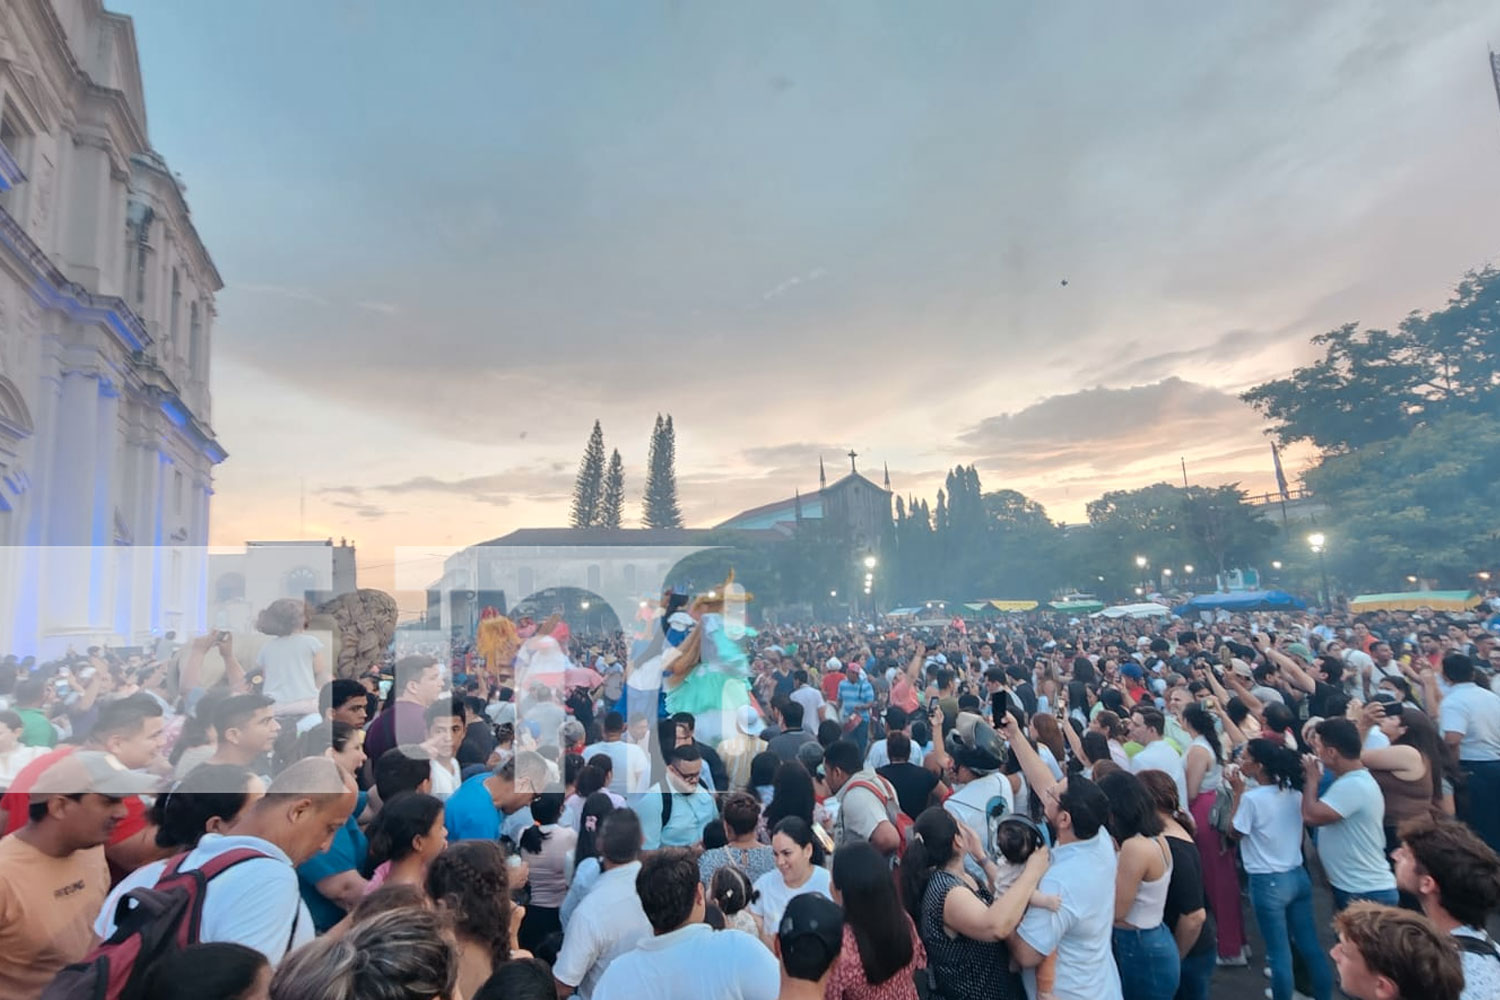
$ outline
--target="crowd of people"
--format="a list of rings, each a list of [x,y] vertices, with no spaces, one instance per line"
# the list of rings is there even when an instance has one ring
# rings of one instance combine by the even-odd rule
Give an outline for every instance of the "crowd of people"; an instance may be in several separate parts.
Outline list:
[[[0,662],[0,997],[150,997],[204,1000],[531,1000],[539,997],[884,1000],[1201,1000],[1236,981],[1275,1000],[1330,1000],[1336,986],[1359,1000],[1494,1000],[1500,996],[1500,948],[1487,930],[1500,908],[1500,657],[1489,607],[1467,615],[1253,613],[1190,622],[1030,615],[940,628],[875,625],[768,627],[747,635],[747,698],[709,726],[688,713],[642,712],[626,691],[644,638],[563,635],[564,680],[514,691],[513,673],[465,656],[404,655],[361,677],[333,677],[299,602],[276,602],[258,624],[271,639],[243,666],[227,632],[131,657],[96,648],[57,662]],[[1314,908],[1327,886],[1337,943],[1325,951]],[[213,650],[225,669],[209,683],[203,664]]]

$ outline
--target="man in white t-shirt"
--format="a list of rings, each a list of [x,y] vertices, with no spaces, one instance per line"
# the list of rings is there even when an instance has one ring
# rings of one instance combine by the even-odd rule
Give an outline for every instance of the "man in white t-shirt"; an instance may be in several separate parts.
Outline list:
[[[358,800],[354,779],[327,757],[310,757],[293,764],[281,773],[263,796],[223,835],[207,834],[182,862],[183,872],[200,868],[213,858],[240,848],[265,855],[235,864],[209,881],[203,897],[200,942],[234,942],[260,951],[274,967],[289,952],[314,939],[314,923],[301,898],[295,867],[328,848],[335,833],[343,826]],[[107,900],[94,926],[101,937],[108,937],[115,929],[114,918],[119,901],[131,889],[154,886],[169,862],[161,861],[137,870],[118,885]]]
[[[823,717],[823,712],[826,702],[821,691],[809,684],[809,677],[805,669],[799,669],[794,672],[793,677],[796,686],[788,697],[803,707],[802,727],[805,731],[815,734]]]
[[[899,733],[910,737],[909,718],[904,710],[896,706],[891,706],[886,711],[887,739],[890,733]],[[865,760],[865,766],[870,769],[878,769],[890,763],[887,740],[883,738],[872,743]],[[921,766],[926,756],[922,748],[913,743],[911,748],[910,763]]]
[[[1335,912],[1357,900],[1364,899],[1393,906],[1399,902],[1394,874],[1386,860],[1383,825],[1384,799],[1379,786],[1361,761],[1362,743],[1355,723],[1342,717],[1319,722],[1315,728],[1317,755],[1306,755],[1302,818],[1307,825],[1321,828],[1318,837],[1318,853],[1333,889]],[[1337,777],[1319,798],[1319,763]]]
[[[1128,734],[1130,739],[1141,744],[1142,748],[1131,760],[1131,771],[1138,774],[1146,770],[1161,770],[1171,776],[1178,790],[1179,806],[1185,812],[1188,808],[1188,798],[1185,771],[1181,755],[1164,739],[1165,723],[1164,716],[1153,707],[1139,706],[1131,711]]]
[[[603,742],[585,747],[583,754],[585,761],[600,753],[609,757],[613,766],[608,790],[620,795],[640,793],[649,785],[650,761],[645,750],[624,740],[625,722],[623,715],[617,711],[611,711],[605,714],[603,721]]]
[[[696,857],[688,850],[664,849],[650,855],[636,877],[636,892],[654,934],[632,950],[615,958],[596,983],[590,1000],[636,1000],[645,996],[657,1000],[776,1000],[780,986],[780,967],[772,952],[752,935],[730,931],[718,932],[702,921],[707,908]]]
[[[1446,743],[1455,749],[1467,781],[1466,806],[1458,817],[1470,825],[1491,848],[1500,853],[1500,695],[1474,684],[1475,670],[1471,658],[1461,653],[1449,653],[1442,659],[1442,675],[1451,686],[1442,698],[1439,714],[1439,726]]]
[[[639,857],[643,837],[638,816],[630,809],[619,809],[605,819],[597,836],[602,872],[568,921],[562,947],[553,970],[562,997],[575,992],[585,1000],[590,1000],[600,979],[613,961],[652,936],[652,927],[646,916],[635,888],[641,868]]]

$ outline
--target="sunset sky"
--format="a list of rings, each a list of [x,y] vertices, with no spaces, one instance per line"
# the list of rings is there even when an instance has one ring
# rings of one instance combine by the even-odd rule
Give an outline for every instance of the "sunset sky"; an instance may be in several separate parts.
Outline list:
[[[434,552],[530,526],[562,525],[579,457],[595,417],[627,463],[628,520],[636,518],[649,434],[658,411],[675,416],[682,507],[694,527],[816,485],[819,454],[837,476],[854,447],[866,472],[888,463],[896,492],[933,496],[946,468],[974,461],[987,488],[1016,487],[1070,521],[1100,492],[1181,477],[1274,487],[1264,427],[1236,393],[1310,358],[1309,336],[1348,321],[1393,327],[1408,310],[1437,308],[1461,273],[1500,254],[1500,116],[1484,53],[1500,36],[1500,5],[1482,0],[1233,4],[847,3],[548,2],[347,0],[113,0],[136,21],[153,142],[186,181],[196,224],[224,276],[213,353],[214,428],[231,457],[217,470],[213,542],[347,535],[359,544],[363,585],[388,586],[397,547]],[[1286,457],[1293,477],[1310,456],[1295,450]]]

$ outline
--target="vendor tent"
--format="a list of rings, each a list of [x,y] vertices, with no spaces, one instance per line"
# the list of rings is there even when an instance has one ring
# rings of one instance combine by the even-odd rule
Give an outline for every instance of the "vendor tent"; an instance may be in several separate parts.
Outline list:
[[[1128,617],[1135,618],[1162,617],[1170,615],[1172,611],[1165,606],[1154,602],[1120,605],[1108,607],[1099,612],[1095,617],[1118,618]]]
[[[1378,611],[1413,611],[1423,608],[1439,611],[1460,612],[1473,607],[1480,602],[1467,590],[1449,591],[1422,591],[1358,595],[1349,602],[1350,610],[1356,613]]]
[[[1177,609],[1178,614],[1215,610],[1238,611],[1289,609],[1302,609],[1306,607],[1305,603],[1292,595],[1280,590],[1252,590],[1239,592],[1204,594],[1196,596]]]
[[[1090,613],[1102,610],[1105,606],[1102,602],[1095,600],[1077,600],[1073,601],[1051,601],[1048,606],[1055,611],[1076,614]]]

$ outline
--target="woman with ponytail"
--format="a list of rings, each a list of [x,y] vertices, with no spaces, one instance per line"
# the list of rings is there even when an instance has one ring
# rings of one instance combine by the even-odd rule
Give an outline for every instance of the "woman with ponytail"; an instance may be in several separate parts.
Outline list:
[[[523,831],[519,840],[519,855],[529,868],[530,901],[519,929],[518,942],[523,949],[534,952],[548,935],[562,930],[560,911],[568,891],[568,876],[578,835],[575,831],[559,824],[565,798],[563,792],[547,792],[538,796],[531,806],[534,824]]]
[[[1205,889],[1211,906],[1217,916],[1217,952],[1219,964],[1237,966],[1245,965],[1246,939],[1239,906],[1240,888],[1232,845],[1226,842],[1209,820],[1223,782],[1223,765],[1226,758],[1214,716],[1200,704],[1194,703],[1183,709],[1182,720],[1192,737],[1183,755],[1188,795],[1188,805],[1193,821]]]
[[[417,792],[402,792],[384,804],[369,828],[365,868],[371,873],[365,889],[366,895],[383,885],[424,885],[429,864],[448,846],[443,803],[434,796]]]
[[[572,853],[572,871],[567,892],[559,912],[560,925],[565,929],[572,914],[594,887],[603,872],[598,841],[605,819],[617,809],[612,795],[605,790],[591,793],[583,804],[579,817],[576,845]]]
[[[940,807],[931,807],[916,819],[900,869],[902,899],[919,932],[936,992],[947,1000],[1019,1000],[1026,996],[1019,975],[1011,971],[1011,957],[1004,940],[1017,928],[1048,865],[1048,850],[1038,847],[1013,885],[996,900],[987,884],[980,884],[965,871],[966,856],[981,864],[991,864],[977,835]]]
[[[1233,796],[1233,829],[1241,844],[1241,857],[1248,875],[1250,898],[1266,948],[1272,983],[1272,1000],[1291,1000],[1293,993],[1292,942],[1309,968],[1316,1000],[1330,1000],[1333,985],[1331,971],[1317,936],[1310,879],[1301,857],[1303,764],[1297,754],[1277,741],[1259,737],[1248,742],[1241,767],[1226,769],[1225,777]],[[1256,786],[1246,791],[1245,778],[1255,780]]]

